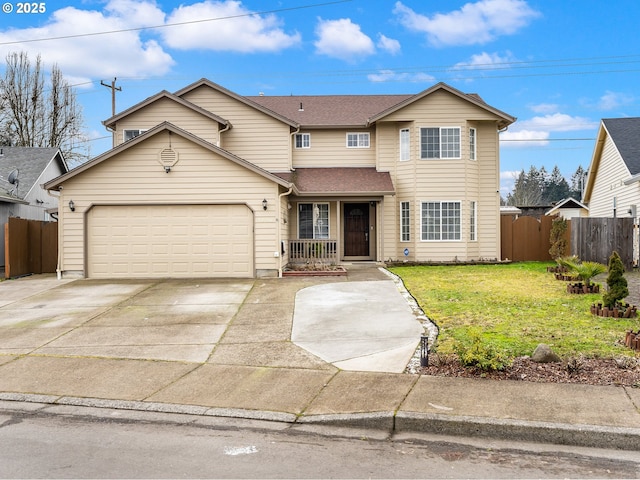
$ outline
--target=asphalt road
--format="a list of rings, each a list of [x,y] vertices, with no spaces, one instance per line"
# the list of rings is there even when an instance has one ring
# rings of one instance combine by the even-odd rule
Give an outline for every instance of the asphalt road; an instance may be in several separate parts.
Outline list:
[[[528,444],[502,444],[461,439],[455,440],[434,437],[412,438],[383,438],[384,432],[297,430],[279,424],[162,414],[124,412],[115,410],[74,408],[64,415],[29,411],[28,406],[22,410],[0,410],[0,477],[5,478],[533,478],[640,478],[640,460],[635,452],[566,448]]]

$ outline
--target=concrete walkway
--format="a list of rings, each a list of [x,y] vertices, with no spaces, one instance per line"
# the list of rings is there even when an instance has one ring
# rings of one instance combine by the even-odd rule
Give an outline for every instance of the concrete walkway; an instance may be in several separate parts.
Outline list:
[[[72,405],[278,421],[292,429],[311,424],[356,427],[385,432],[456,434],[574,445],[640,450],[640,389],[629,388],[432,377],[381,371],[362,371],[352,353],[367,333],[341,331],[339,319],[347,323],[358,317],[373,336],[374,349],[357,353],[369,368],[379,361],[388,366],[407,353],[414,334],[410,312],[396,301],[402,297],[390,278],[376,268],[350,269],[346,277],[317,277],[245,280],[186,280],[105,282],[92,280],[58,281],[54,277],[38,276],[0,282],[0,409],[8,411],[25,405],[57,413]],[[383,330],[374,318],[392,313],[385,321],[408,321],[407,331],[380,348]],[[334,298],[331,321],[339,326],[321,328],[318,298]],[[337,298],[366,303],[369,308],[344,307]],[[316,340],[330,334],[328,345]],[[316,339],[307,335],[319,329]],[[398,348],[408,350],[396,357]]]

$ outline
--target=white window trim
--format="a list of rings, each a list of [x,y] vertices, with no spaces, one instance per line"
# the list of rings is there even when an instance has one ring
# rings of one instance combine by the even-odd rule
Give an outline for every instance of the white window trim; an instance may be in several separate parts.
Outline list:
[[[411,242],[411,202],[407,201],[401,201],[400,204],[400,243],[407,242]],[[406,203],[407,207],[408,217],[406,220],[407,222],[406,226],[403,222],[404,220],[403,213],[403,208]],[[404,229],[405,225],[408,229],[408,233],[407,231],[408,238],[404,240]]]
[[[370,140],[370,132],[346,132],[346,148],[370,148],[371,143]],[[356,135],[357,137],[357,145],[353,146],[349,145],[349,136]],[[366,138],[366,145],[361,144],[361,139],[363,139]]]
[[[313,235],[313,239],[304,239],[307,240],[324,240],[331,239],[331,222],[330,218],[331,214],[331,207],[329,202],[299,202],[297,205],[298,210],[297,219],[297,237],[300,237],[300,205],[312,205],[312,211],[315,211],[317,205],[327,205],[327,238],[315,238],[317,222],[316,224],[317,219],[314,214],[312,231]]]
[[[307,149],[311,148],[311,146],[310,133],[296,133],[294,137],[294,148],[297,149]],[[302,140],[302,146],[300,147],[297,146],[297,139],[299,136]],[[306,147],[305,144],[305,138],[306,140]]]
[[[458,200],[422,200],[420,203],[420,219],[419,223],[420,229],[420,242],[435,243],[463,242],[463,237],[462,233],[463,227],[463,216],[462,201]],[[459,238],[451,239],[442,239],[442,207],[440,210],[440,239],[425,239],[423,229],[423,212],[425,205],[430,203],[438,203],[442,206],[443,203],[457,203],[459,208]]]
[[[469,240],[472,242],[477,242],[478,238],[478,222],[477,209],[478,201],[471,201],[470,204],[470,225],[469,223],[470,231]]]
[[[403,162],[405,161],[409,161],[411,157],[411,137],[409,128],[404,128],[399,130],[399,161]],[[403,142],[403,133],[406,133],[407,137],[406,150],[402,147],[405,145]]]
[[[448,126],[423,126],[419,127],[419,156],[420,160],[434,161],[443,160],[460,160],[462,153],[462,129],[460,126],[450,125]],[[423,149],[422,146],[422,129],[439,129],[439,147],[440,157],[423,157],[422,154]],[[456,129],[458,132],[458,157],[442,157],[442,129]]]
[[[477,129],[473,127],[470,127],[469,132],[470,157],[470,160],[476,161],[477,159]],[[472,140],[473,137],[473,142]]]
[[[123,129],[123,142],[129,141],[147,131],[149,129]],[[138,132],[138,134],[128,139],[126,139],[127,135],[127,132]]]

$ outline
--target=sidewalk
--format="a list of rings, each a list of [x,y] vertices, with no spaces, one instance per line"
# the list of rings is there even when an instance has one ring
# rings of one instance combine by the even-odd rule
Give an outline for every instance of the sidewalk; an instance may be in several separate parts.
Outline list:
[[[85,281],[60,284],[37,278],[0,283],[0,409],[11,410],[16,401],[29,402],[36,410],[71,405],[268,420],[295,426],[326,425],[375,429],[395,433],[429,433],[497,438],[640,451],[640,389],[618,387],[500,381],[423,376],[400,373],[351,371],[338,368],[290,341],[297,293],[305,287],[337,283],[390,281],[376,269],[350,269],[347,277],[330,278],[262,279],[226,283],[202,281],[188,289],[179,282],[123,282],[100,296],[93,294],[106,286],[99,282]],[[48,325],[34,326],[36,315],[44,306],[51,311]],[[210,295],[203,295],[215,287],[216,305],[210,305]],[[203,297],[210,307],[202,314]],[[29,280],[34,291],[23,290]],[[10,294],[22,300],[7,300]]]

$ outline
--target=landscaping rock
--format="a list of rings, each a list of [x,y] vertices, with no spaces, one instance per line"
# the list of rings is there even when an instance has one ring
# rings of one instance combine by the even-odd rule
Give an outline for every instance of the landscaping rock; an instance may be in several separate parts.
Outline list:
[[[552,350],[548,345],[544,344],[539,344],[534,351],[531,357],[531,360],[537,363],[556,363],[561,362],[560,357],[555,353]]]

